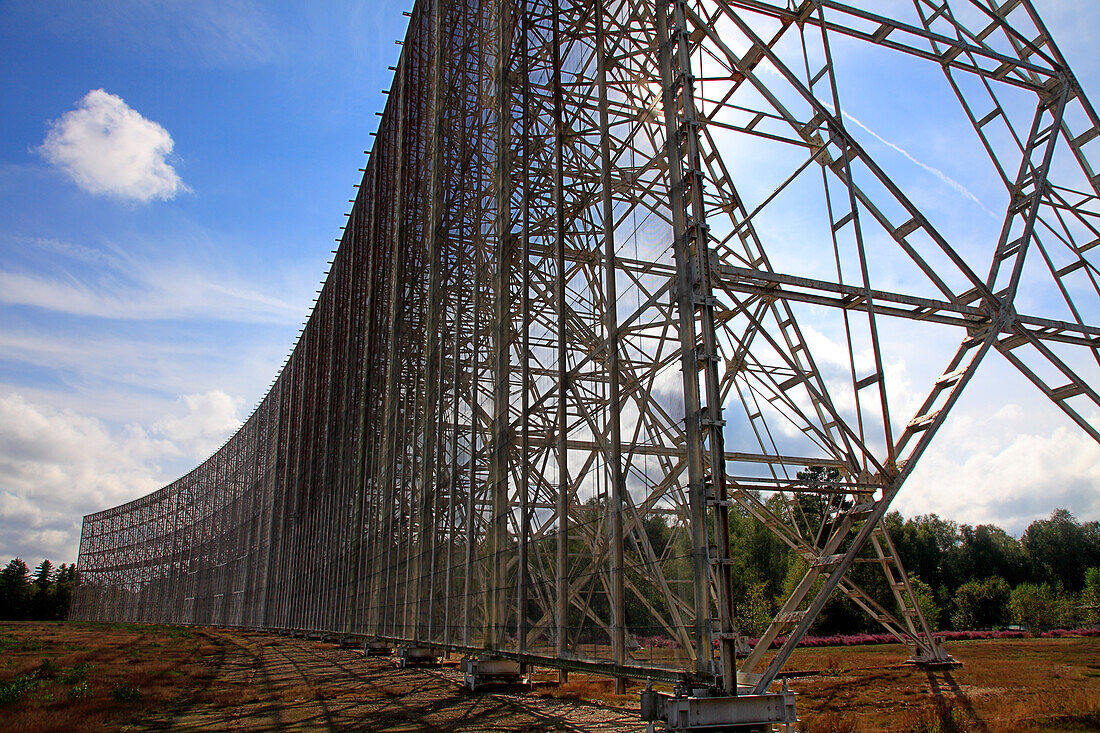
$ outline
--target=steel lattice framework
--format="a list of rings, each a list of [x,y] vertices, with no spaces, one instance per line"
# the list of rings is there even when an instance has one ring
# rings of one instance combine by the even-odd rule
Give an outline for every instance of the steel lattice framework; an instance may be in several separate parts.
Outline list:
[[[831,594],[843,593],[925,660],[943,659],[884,527],[883,516],[981,363],[997,351],[1091,437],[1100,441],[1100,326],[1098,178],[1088,159],[1100,122],[1029,0],[922,0],[847,4],[830,0],[417,0],[375,142],[331,267],[304,331],[272,388],[240,430],[207,462],[155,493],[83,520],[75,618],[313,630],[495,654],[567,668],[667,679],[688,676],[766,691]],[[961,240],[936,223],[939,208],[892,176],[868,152],[873,133],[844,111],[844,64],[878,59],[941,89],[969,146],[1003,186],[1000,211],[986,238]],[[753,647],[739,633],[728,524],[734,512],[757,519],[804,559],[804,575]],[[898,341],[922,342],[941,365],[909,407],[893,393],[888,373]],[[848,571],[861,560],[882,566],[894,604],[860,587]],[[657,657],[636,652],[634,635],[664,635],[675,642]],[[816,360],[812,331],[836,335],[828,363]],[[808,482],[795,474],[811,465],[837,470],[833,481]],[[797,248],[776,222],[797,222]]]

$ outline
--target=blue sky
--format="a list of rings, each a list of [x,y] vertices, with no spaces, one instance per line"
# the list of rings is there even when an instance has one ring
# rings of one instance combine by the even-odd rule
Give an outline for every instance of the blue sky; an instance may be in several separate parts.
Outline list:
[[[0,3],[0,42],[5,60],[0,75],[0,555],[72,561],[81,515],[145,493],[191,467],[218,445],[259,400],[293,343],[340,230],[381,109],[405,27],[407,2],[256,3],[249,0]],[[150,121],[169,137],[173,149],[164,158],[180,185],[158,176],[156,167],[112,170],[118,180],[77,183],[70,172],[87,162],[78,158],[53,164],[41,148],[53,124],[94,91],[86,118],[121,113],[138,149],[149,145]]]
[[[260,399],[294,341],[342,224],[381,108],[411,3],[108,0],[96,3],[9,0],[0,5],[0,241],[0,556],[73,561],[81,515],[145,494],[190,468],[216,448]],[[1096,446],[1079,443],[1061,415],[1028,395],[1006,405],[997,394],[1021,379],[998,364],[989,368],[988,386],[965,398],[944,442],[897,505],[909,514],[933,510],[968,522],[999,522],[1014,532],[1063,503],[1087,520],[1100,516]],[[1093,50],[1100,13],[1090,2],[1037,2],[1086,91],[1100,102],[1100,66]],[[971,472],[975,481],[998,481],[1002,472],[1036,477],[1027,490],[1032,496],[1050,481],[1075,488],[1037,500],[981,501],[967,508],[938,493],[936,474]],[[885,141],[913,148],[892,132],[904,122],[888,91],[866,93],[867,109],[848,108],[885,138],[874,151],[894,175],[927,175],[928,171]],[[123,127],[132,143],[131,156],[113,160],[94,147],[96,126],[106,120]],[[1040,476],[1050,461],[1060,464],[1056,477]],[[968,446],[974,430],[989,438]]]

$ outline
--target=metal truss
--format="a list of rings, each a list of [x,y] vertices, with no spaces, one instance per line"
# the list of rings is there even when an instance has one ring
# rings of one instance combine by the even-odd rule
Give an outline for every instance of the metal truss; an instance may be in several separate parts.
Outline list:
[[[883,524],[884,515],[984,359],[997,351],[1086,433],[1100,440],[1095,379],[1100,359],[1097,176],[1088,159],[1100,122],[1029,0],[871,2],[732,0],[425,0],[416,2],[377,137],[325,283],[299,341],[271,389],[238,433],[201,467],[147,497],[84,518],[73,617],[321,631],[469,651],[622,676],[702,680],[728,692],[765,693],[830,596],[843,593],[927,662],[948,659],[934,638]],[[846,113],[845,59],[883,58],[938,84],[967,128],[960,143],[978,152],[1005,189],[998,221],[983,241],[959,241],[937,223],[937,213],[873,158],[870,132]],[[804,560],[804,574],[758,641],[740,634],[729,529],[733,513],[762,522]],[[910,408],[897,395],[888,376],[900,340],[926,344],[943,362]],[[890,597],[860,587],[848,570],[859,561],[882,566]],[[828,364],[817,359],[811,331],[835,336]],[[776,225],[797,221],[800,243],[793,251]],[[669,639],[658,652],[637,645],[639,636]],[[825,481],[796,475],[812,466]]]

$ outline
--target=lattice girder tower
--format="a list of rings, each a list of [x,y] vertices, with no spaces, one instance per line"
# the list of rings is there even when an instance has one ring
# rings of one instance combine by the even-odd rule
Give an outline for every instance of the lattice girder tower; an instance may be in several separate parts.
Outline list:
[[[1087,161],[1100,121],[1030,2],[770,2],[763,0],[427,0],[416,3],[381,123],[328,276],[295,349],[256,412],[213,458],[158,493],[85,519],[75,616],[325,631],[613,674],[712,686],[727,695],[764,695],[831,595],[839,590],[927,663],[951,662],[933,634],[882,520],[990,349],[999,353],[1081,429],[1097,441],[1100,296],[1092,249],[1097,242],[1097,175]],[[879,85],[889,72],[928,100],[939,132],[969,151],[1003,192],[993,204],[937,172],[968,214],[960,214],[871,154],[894,147],[853,114],[890,106],[882,88],[861,89],[855,69]],[[744,599],[735,594],[731,526],[750,516],[798,554],[804,571],[758,639],[743,631]],[[861,587],[850,570],[859,561],[881,566],[887,594]],[[899,387],[898,370],[916,343],[929,366]],[[664,638],[658,654],[637,641]],[[989,220],[960,226],[976,210]]]

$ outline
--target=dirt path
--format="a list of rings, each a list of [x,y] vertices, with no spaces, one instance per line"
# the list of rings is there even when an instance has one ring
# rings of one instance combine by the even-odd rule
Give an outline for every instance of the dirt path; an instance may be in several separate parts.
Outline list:
[[[127,730],[225,731],[416,731],[439,730],[484,731],[582,731],[594,733],[614,733],[644,730],[636,711],[577,701],[535,697],[507,690],[469,693],[461,685],[461,673],[455,668],[421,669],[396,669],[390,660],[367,658],[360,653],[317,642],[259,634],[205,630],[225,651],[201,695],[187,696],[174,710],[141,720]]]

